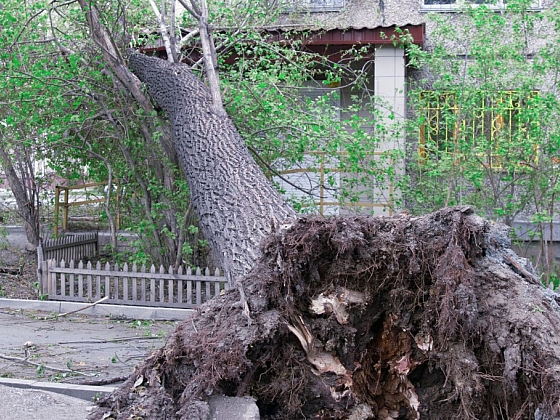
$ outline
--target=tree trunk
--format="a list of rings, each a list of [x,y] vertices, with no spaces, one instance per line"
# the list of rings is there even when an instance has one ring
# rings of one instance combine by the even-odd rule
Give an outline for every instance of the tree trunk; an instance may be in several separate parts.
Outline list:
[[[287,220],[295,218],[295,211],[288,205],[265,177],[251,156],[230,118],[214,112],[210,91],[185,64],[172,64],[163,60],[132,52],[129,58],[129,64],[134,73],[147,85],[149,94],[166,113],[171,123],[177,150],[189,186],[192,203],[202,232],[215,256],[231,283],[247,273],[259,256],[259,245],[263,238]]]
[[[38,193],[33,172],[19,175],[12,162],[13,154],[6,150],[4,140],[0,133],[0,162],[4,168],[4,172],[10,188],[15,198],[19,214],[23,220],[23,226],[26,233],[27,240],[34,245],[38,245],[40,240],[39,210],[37,197]],[[27,161],[29,157],[25,152],[20,158],[26,161],[21,162],[22,171],[32,171],[33,165],[31,161]]]
[[[421,217],[403,215],[391,217],[301,218],[290,228],[271,235],[264,246],[262,259],[242,282],[254,322],[248,323],[238,302],[239,294],[235,288],[205,304],[197,314],[180,325],[163,348],[152,354],[137,368],[132,376],[91,414],[90,419],[114,418],[173,419],[209,419],[208,396],[216,393],[234,396],[251,395],[256,399],[262,419],[360,419],[501,420],[505,419],[552,420],[560,417],[560,296],[542,286],[532,272],[530,265],[510,250],[507,227],[479,219],[469,207],[446,209]]]

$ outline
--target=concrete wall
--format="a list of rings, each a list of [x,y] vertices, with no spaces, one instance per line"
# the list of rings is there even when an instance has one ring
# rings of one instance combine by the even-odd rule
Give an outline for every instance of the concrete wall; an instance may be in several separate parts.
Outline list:
[[[345,0],[345,4],[343,8],[337,11],[321,12],[297,13],[293,12],[281,16],[280,24],[304,24],[324,29],[353,27],[358,28],[369,27],[367,28],[384,27],[395,25],[403,26],[407,24],[419,24],[423,22],[423,15],[420,11],[419,0]]]

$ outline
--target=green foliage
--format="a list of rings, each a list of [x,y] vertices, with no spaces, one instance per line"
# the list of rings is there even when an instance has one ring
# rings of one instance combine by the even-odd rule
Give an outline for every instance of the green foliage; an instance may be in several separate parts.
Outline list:
[[[54,172],[50,178],[45,178],[41,188],[46,187],[56,179],[65,178],[70,185],[81,182],[106,181],[108,177],[122,186],[120,201],[113,201],[103,214],[104,219],[114,221],[118,212],[126,215],[122,221],[122,226],[133,229],[139,224],[141,250],[154,262],[167,264],[174,261],[175,250],[183,245],[175,243],[180,229],[177,219],[188,207],[188,191],[174,157],[163,150],[161,143],[164,137],[162,119],[155,113],[141,109],[110,73],[89,35],[83,12],[76,3],[63,3],[32,2],[31,6],[15,1],[6,1],[0,11],[1,33],[0,44],[0,62],[7,77],[0,80],[0,87],[7,96],[5,101],[0,98],[0,133],[10,149],[36,160],[44,159]],[[132,2],[127,9],[130,15],[124,18],[124,3],[118,2],[99,4],[92,2],[92,7],[97,7],[107,28],[115,28],[115,42],[123,41],[122,31],[143,28],[151,21],[146,15],[144,2]],[[161,232],[167,225],[168,233],[164,239]],[[39,179],[35,174],[31,174],[32,179]],[[131,25],[123,28],[122,22]],[[23,162],[19,157],[13,161]]]
[[[291,41],[281,44],[270,42],[260,34],[248,34],[249,42],[235,43],[235,54],[238,59],[232,64],[223,57],[222,67],[222,82],[226,96],[226,106],[242,135],[269,177],[280,184],[283,173],[298,170],[316,179],[312,189],[304,187],[288,198],[299,212],[316,212],[322,210],[321,199],[328,195],[330,202],[351,204],[361,202],[369,203],[379,201],[391,202],[387,186],[394,180],[395,168],[403,157],[399,152],[386,146],[399,136],[399,128],[386,105],[372,94],[373,48],[356,48],[346,52],[342,62],[333,62],[329,58],[306,50],[300,41],[301,33],[284,32],[282,36]]]
[[[37,366],[36,370],[38,377],[43,378],[45,374],[45,367],[42,363]]]
[[[200,235],[189,204],[189,192],[175,157],[165,146],[170,143],[164,119],[156,110],[141,107],[110,72],[98,47],[92,40],[83,12],[75,2],[36,2],[28,4],[7,0],[0,11],[0,60],[5,76],[0,82],[0,130],[9,144],[35,160],[44,159],[54,174],[41,180],[41,188],[45,188],[56,179],[65,178],[70,185],[86,181],[106,181],[109,177],[120,186],[119,197],[103,210],[103,220],[114,221],[120,213],[121,227],[139,235],[129,260],[139,263],[206,265],[207,243]],[[274,24],[279,11],[267,1],[240,2],[235,8],[226,0],[210,2],[210,19],[215,27],[228,28],[214,32],[214,42],[218,49],[223,90],[228,111],[268,176],[278,182],[277,173],[298,167],[305,168],[318,180],[311,190],[301,191],[289,198],[301,212],[321,212],[325,195],[332,201],[353,204],[382,199],[392,205],[398,204],[386,187],[390,182],[397,185],[396,175],[403,154],[393,150],[377,153],[386,141],[396,136],[399,129],[393,122],[392,116],[372,94],[371,78],[373,53],[372,49],[357,47],[346,54],[340,63],[304,49],[297,33],[286,33],[287,43],[272,43],[255,28]],[[158,24],[145,0],[91,2],[120,49],[156,42]],[[182,27],[196,27],[196,23],[186,13],[177,19]],[[194,36],[183,51],[186,55],[198,40]],[[233,52],[238,57],[233,64],[230,59]],[[201,64],[197,63],[194,71],[201,71]]]
[[[560,279],[558,275],[558,270],[557,272],[558,267],[555,267],[556,269],[557,270],[549,274],[549,284],[551,284],[555,291],[560,289]]]
[[[506,10],[498,12],[484,5],[466,7],[457,14],[435,14],[430,16],[430,39],[426,51],[408,45],[411,65],[415,68],[415,79],[409,91],[410,105],[416,115],[409,122],[409,150],[408,173],[410,182],[406,186],[407,206],[417,213],[432,211],[446,205],[471,204],[488,218],[510,224],[519,219],[531,220],[537,228],[535,233],[542,239],[550,221],[558,217],[557,205],[559,187],[558,156],[560,152],[560,127],[557,122],[560,111],[558,88],[552,77],[559,72],[558,4],[541,13],[529,12],[530,1],[508,1]],[[543,243],[543,252],[539,261],[547,273],[551,273],[552,267]]]
[[[4,226],[0,226],[0,250],[4,250],[8,248],[9,244],[7,237],[8,235],[8,231],[6,227]]]

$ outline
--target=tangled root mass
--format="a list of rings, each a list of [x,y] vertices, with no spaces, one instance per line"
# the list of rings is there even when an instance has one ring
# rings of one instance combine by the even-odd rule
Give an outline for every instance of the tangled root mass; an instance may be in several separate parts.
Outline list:
[[[263,258],[238,286],[203,306],[193,318],[181,323],[164,347],[147,358],[121,387],[101,402],[89,418],[206,419],[209,412],[207,398],[214,393],[234,396],[253,395],[264,419],[318,418],[323,419],[553,419],[560,416],[560,297],[540,285],[529,264],[510,250],[507,229],[479,218],[470,207],[450,208],[421,217],[405,215],[389,217],[304,218],[269,237],[263,248]]]

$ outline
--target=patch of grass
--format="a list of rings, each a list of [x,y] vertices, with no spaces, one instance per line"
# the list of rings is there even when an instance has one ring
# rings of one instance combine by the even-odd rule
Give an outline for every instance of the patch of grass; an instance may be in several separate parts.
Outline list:
[[[69,375],[65,372],[59,372],[52,376],[51,376],[49,380],[52,382],[59,382],[66,378]]]
[[[150,327],[155,324],[153,320],[134,320],[129,323],[129,325],[130,327],[135,328]]]
[[[550,276],[550,284],[551,282],[554,286],[554,290],[558,290],[560,286],[560,278],[556,272],[552,272]]]
[[[42,364],[41,364],[37,367],[36,371],[38,376],[40,377],[44,377],[45,369],[44,365]]]
[[[8,248],[9,244],[8,239],[7,241],[8,232],[7,228],[4,226],[0,226],[0,250],[4,250]]]

